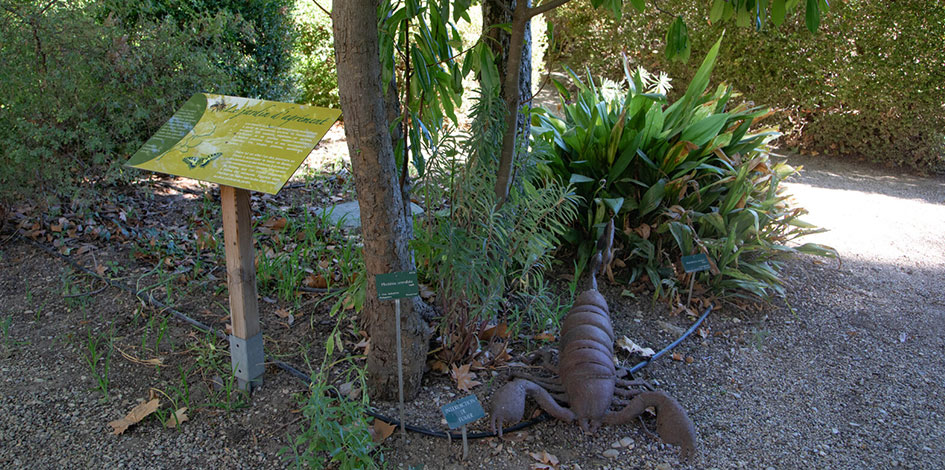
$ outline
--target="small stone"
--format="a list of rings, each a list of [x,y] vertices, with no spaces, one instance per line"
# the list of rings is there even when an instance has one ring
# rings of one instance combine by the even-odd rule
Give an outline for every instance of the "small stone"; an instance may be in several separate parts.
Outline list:
[[[622,445],[620,441],[616,441],[612,443],[611,447],[614,448],[618,448],[622,447]]]
[[[839,434],[839,429],[837,428],[832,428],[831,431],[833,435]]]
[[[670,464],[664,462],[657,465],[656,466],[656,470],[672,470],[672,468],[670,465]]]
[[[628,447],[632,445],[633,443],[632,439],[629,437],[622,437],[619,442],[622,447]]]
[[[619,453],[620,452],[615,449],[610,449],[608,450],[603,452],[603,456],[611,459],[615,459],[619,454]]]

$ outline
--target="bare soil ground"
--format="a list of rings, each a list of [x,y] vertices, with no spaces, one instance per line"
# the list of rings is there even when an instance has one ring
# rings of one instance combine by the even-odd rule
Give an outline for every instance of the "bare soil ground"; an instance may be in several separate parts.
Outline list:
[[[706,321],[706,337],[694,336],[675,349],[693,362],[662,359],[644,370],[643,376],[676,397],[688,411],[699,433],[702,457],[692,468],[918,468],[945,468],[945,361],[945,179],[912,177],[834,161],[791,156],[789,162],[804,165],[806,171],[789,186],[798,203],[811,211],[807,220],[830,230],[806,240],[834,246],[843,262],[803,256],[786,262],[787,298],[749,309],[723,302]],[[264,386],[243,403],[214,372],[214,361],[228,362],[222,343],[138,302],[132,295],[75,272],[67,263],[10,234],[10,225],[0,237],[0,319],[4,322],[0,350],[0,468],[283,468],[292,464],[277,454],[300,429],[297,395],[307,386],[276,367],[268,367]],[[540,463],[532,454],[546,452],[557,457],[559,469],[681,469],[675,450],[646,435],[638,426],[605,427],[595,435],[583,435],[578,427],[551,421],[499,439],[470,440],[470,458],[461,460],[461,443],[410,433],[405,447],[397,434],[384,442],[383,458],[394,467],[521,469]],[[327,316],[327,303],[312,294],[300,308],[280,301],[261,303],[268,351],[304,368],[303,353],[317,362],[333,323]],[[692,319],[670,316],[663,305],[621,295],[623,287],[604,284],[617,332],[656,350],[676,338]],[[124,283],[147,285],[156,278],[150,271],[158,261],[135,257],[128,243],[102,242],[84,253],[74,250],[69,257],[89,268],[108,265]],[[225,293],[218,288],[224,274],[218,269],[215,281],[179,282],[178,309],[216,327],[225,327]],[[174,409],[166,397],[188,397],[190,420],[171,430],[152,417],[116,436],[109,424],[149,397],[152,388],[165,399],[164,414]],[[438,406],[463,396],[445,377],[429,374],[422,394],[407,405],[408,422],[431,429],[444,430]],[[202,199],[172,184],[165,194],[140,202],[142,224],[174,224],[197,212]],[[280,199],[255,201],[257,208],[289,206],[301,199],[311,205],[324,205],[345,188],[302,186]],[[109,400],[105,400],[87,360],[95,338],[111,338],[115,347],[108,370]],[[485,404],[505,377],[479,373],[483,384],[473,390]],[[603,455],[625,436],[630,440],[612,459]],[[296,321],[290,327],[276,311],[292,308]],[[381,402],[379,411],[395,417],[396,406]],[[486,430],[488,420],[480,420],[471,431]],[[160,367],[144,362],[155,357],[164,361]]]

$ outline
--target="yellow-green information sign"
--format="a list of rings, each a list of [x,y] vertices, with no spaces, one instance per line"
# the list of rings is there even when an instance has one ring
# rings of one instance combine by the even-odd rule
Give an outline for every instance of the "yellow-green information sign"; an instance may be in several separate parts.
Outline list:
[[[341,114],[339,110],[263,100],[202,93],[192,96],[126,164],[132,167],[273,194],[279,191]]]

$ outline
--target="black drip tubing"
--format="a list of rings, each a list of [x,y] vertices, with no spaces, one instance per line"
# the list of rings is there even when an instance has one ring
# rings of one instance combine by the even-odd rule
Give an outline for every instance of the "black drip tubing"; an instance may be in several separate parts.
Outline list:
[[[132,294],[138,299],[164,311],[168,311],[178,319],[187,323],[202,331],[211,333],[222,339],[226,339],[227,335],[219,330],[209,326],[155,299],[149,293],[146,298],[142,293],[116,281],[104,277],[51,249],[39,242],[23,236],[17,232],[20,237],[30,242],[52,256],[60,259],[86,274],[101,280],[111,286]],[[713,309],[714,305],[710,304],[703,314],[684,334],[648,359],[637,364],[628,370],[631,375],[645,367],[678,345],[700,326]],[[313,383],[312,378],[293,366],[283,361],[266,357],[266,361],[276,366],[309,385]],[[454,439],[462,439],[462,434],[443,432],[409,424],[405,424],[404,429],[429,436]],[[503,433],[516,432],[552,418],[547,413],[543,413],[537,417],[508,428],[503,428]],[[399,420],[382,415],[371,408],[364,412],[370,416],[394,426],[401,426]],[[498,433],[488,432],[473,432],[467,434],[467,439],[477,439],[497,437]]]

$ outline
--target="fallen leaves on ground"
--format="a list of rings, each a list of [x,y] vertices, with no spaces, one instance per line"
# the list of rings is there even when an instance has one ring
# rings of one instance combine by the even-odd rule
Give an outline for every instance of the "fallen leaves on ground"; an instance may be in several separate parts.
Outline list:
[[[142,359],[138,358],[131,354],[126,352],[120,348],[116,347],[120,353],[123,357],[131,362],[138,364],[150,366],[163,366],[164,364],[162,358]]]
[[[476,374],[470,371],[471,364],[467,364],[460,367],[453,365],[452,367],[451,376],[456,383],[459,390],[466,391],[482,383],[476,380]]]
[[[530,468],[534,470],[550,470],[558,468],[559,461],[556,456],[545,451],[539,452],[530,452],[529,455],[539,462],[537,463],[533,463]]]
[[[118,435],[123,433],[129,426],[136,424],[151,414],[159,408],[160,404],[160,399],[154,398],[149,401],[136,406],[124,417],[118,420],[113,421],[108,424],[114,428],[112,434]]]
[[[319,274],[310,274],[304,278],[303,283],[304,287],[322,289],[327,288],[328,285],[327,280],[323,275]]]
[[[675,352],[673,354],[672,352],[671,358],[676,361],[683,361],[684,359],[683,355],[681,353]]]
[[[168,428],[177,428],[178,425],[184,422],[189,420],[189,417],[186,415],[187,407],[182,407],[176,411],[168,418],[164,424]]]
[[[383,421],[379,419],[375,419],[371,428],[369,428],[369,432],[371,435],[374,442],[378,443],[382,442],[391,435],[397,427],[396,426]]]
[[[654,349],[642,347],[638,345],[624,335],[616,341],[617,346],[627,351],[631,354],[638,354],[644,357],[652,357],[655,353]]]

